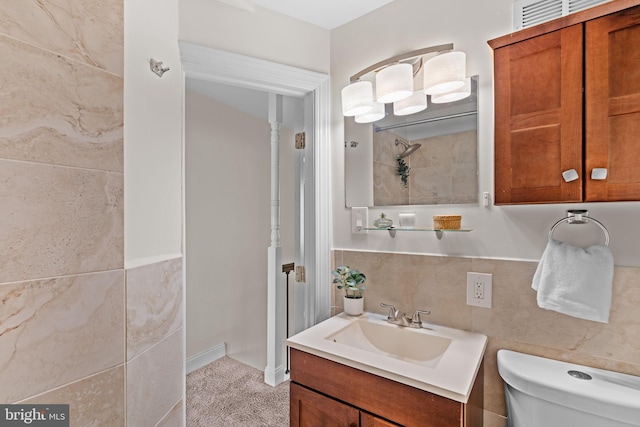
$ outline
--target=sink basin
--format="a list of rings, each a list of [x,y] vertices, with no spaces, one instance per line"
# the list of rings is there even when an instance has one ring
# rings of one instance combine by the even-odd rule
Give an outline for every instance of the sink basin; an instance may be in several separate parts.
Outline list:
[[[404,328],[386,323],[379,323],[373,322],[368,319],[358,319],[342,329],[329,335],[325,339],[333,342],[384,355],[429,367],[435,367],[443,354],[449,346],[452,340],[449,338],[429,333],[424,333],[416,329]]]
[[[386,322],[386,315],[366,312],[359,316],[349,316],[343,313],[328,319],[289,338],[286,342],[290,347],[386,378],[443,396],[462,403],[467,403],[476,376],[481,365],[487,342],[485,335],[424,323],[420,329],[397,326]]]

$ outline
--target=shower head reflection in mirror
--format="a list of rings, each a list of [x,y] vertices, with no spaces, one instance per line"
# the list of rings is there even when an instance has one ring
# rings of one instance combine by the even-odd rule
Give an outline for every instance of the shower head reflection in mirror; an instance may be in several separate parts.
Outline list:
[[[467,97],[450,102],[433,102],[430,95],[427,109],[409,116],[397,116],[393,114],[391,105],[387,106],[386,117],[371,124],[356,124],[353,117],[345,117],[345,141],[357,141],[357,144],[345,144],[345,182],[346,206],[393,206],[447,204],[478,204],[477,111],[478,75],[470,78],[470,93]],[[397,161],[400,157],[410,170],[406,187],[397,172]]]
[[[400,158],[404,158],[409,156],[421,147],[421,144],[417,143],[413,144],[410,144],[398,138],[394,141],[396,146],[401,145],[405,148],[404,149],[398,156]]]

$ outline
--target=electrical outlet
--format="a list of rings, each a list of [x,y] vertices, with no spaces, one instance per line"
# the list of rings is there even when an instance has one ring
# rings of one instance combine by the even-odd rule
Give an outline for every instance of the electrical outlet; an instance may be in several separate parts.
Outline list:
[[[478,307],[491,308],[492,306],[492,274],[469,272],[467,274],[467,304]]]
[[[484,299],[484,283],[480,281],[475,281],[474,284],[474,298],[477,299]]]

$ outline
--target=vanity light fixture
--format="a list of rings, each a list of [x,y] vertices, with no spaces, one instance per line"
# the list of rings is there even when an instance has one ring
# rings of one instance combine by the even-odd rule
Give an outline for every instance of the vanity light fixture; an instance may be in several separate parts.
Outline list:
[[[385,107],[384,103],[372,102],[373,108],[368,112],[355,116],[355,123],[371,123],[380,120],[385,117]]]
[[[438,55],[428,60],[424,66],[424,90],[427,95],[438,95],[456,90],[460,88],[464,85],[466,77],[466,56],[464,52],[457,51],[453,51]]]
[[[442,103],[447,103],[457,101],[465,98],[471,95],[471,78],[467,77],[463,86],[458,89],[438,95],[431,95],[431,102],[435,104]]]
[[[453,43],[425,48],[399,55],[377,63],[361,71],[350,78],[351,83],[342,89],[342,107],[344,116],[356,116],[357,123],[367,123],[384,118],[384,103],[394,103],[394,115],[408,115],[427,109],[427,95],[435,96],[439,102],[448,102],[464,98],[463,94],[471,92],[463,87],[469,80],[466,76],[466,55],[462,52],[453,51]],[[423,89],[419,87],[414,88],[414,79],[422,72]],[[370,73],[375,73],[375,100],[374,97],[373,78],[360,79]],[[431,54],[437,54],[422,64],[424,59]],[[447,93],[447,97],[441,96]]]

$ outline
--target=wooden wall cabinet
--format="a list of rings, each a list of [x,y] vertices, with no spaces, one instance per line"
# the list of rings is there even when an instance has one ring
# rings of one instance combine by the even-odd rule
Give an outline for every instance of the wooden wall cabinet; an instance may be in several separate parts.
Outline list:
[[[494,53],[495,117],[495,204],[505,204],[583,202],[640,200],[640,11],[639,0],[618,0],[490,41]],[[568,177],[573,169],[579,178],[567,181],[562,172]],[[600,180],[596,175],[606,170],[606,177]]]
[[[290,400],[290,427],[481,427],[483,422],[483,364],[480,368],[468,402],[462,403],[375,375],[292,348],[290,357],[291,369]]]

